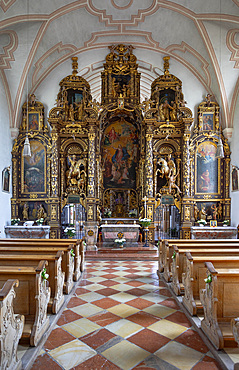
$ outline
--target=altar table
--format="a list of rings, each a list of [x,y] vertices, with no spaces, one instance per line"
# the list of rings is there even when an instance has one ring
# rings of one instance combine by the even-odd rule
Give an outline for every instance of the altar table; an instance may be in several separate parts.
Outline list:
[[[5,226],[5,230],[6,238],[30,238],[45,239],[49,239],[50,230],[50,226],[24,226],[13,225],[9,226]]]
[[[237,237],[237,227],[228,226],[224,227],[225,226],[214,227],[210,227],[204,226],[202,227],[194,226],[192,227],[191,228],[191,239],[236,239]]]
[[[107,242],[109,244],[114,245],[115,243],[115,239],[120,238],[125,238],[126,240],[126,245],[129,246],[134,244],[138,242],[140,225],[136,224],[110,224],[106,223],[108,224],[101,224],[102,238],[103,242]]]

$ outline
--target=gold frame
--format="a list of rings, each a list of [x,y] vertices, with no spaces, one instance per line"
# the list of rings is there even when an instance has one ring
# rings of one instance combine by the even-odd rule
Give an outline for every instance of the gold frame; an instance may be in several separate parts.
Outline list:
[[[221,161],[219,157],[218,162],[218,182],[217,193],[210,192],[206,193],[201,192],[197,192],[197,176],[196,178],[197,172],[197,152],[200,145],[206,142],[208,142],[213,145],[216,146],[216,143],[206,139],[199,143],[198,144],[195,149],[195,171],[194,182],[195,196],[200,195],[204,196],[207,195],[212,195],[219,196],[221,191]]]
[[[238,168],[233,166],[231,173],[231,190],[232,192],[237,191],[239,191],[239,170]]]
[[[210,220],[210,227],[217,227],[217,221],[215,220]]]

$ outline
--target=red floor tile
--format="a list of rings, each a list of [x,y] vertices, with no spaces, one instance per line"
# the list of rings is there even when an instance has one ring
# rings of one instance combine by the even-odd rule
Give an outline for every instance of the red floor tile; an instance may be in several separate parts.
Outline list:
[[[179,305],[176,303],[175,299],[171,298],[167,299],[159,303],[161,305],[163,305],[170,308],[174,309],[178,310],[176,309],[180,309]]]
[[[221,367],[218,365],[216,360],[208,356],[206,356],[191,369],[193,370],[221,370]]]
[[[106,289],[101,289],[96,291],[97,293],[105,296],[110,296],[110,295],[119,293],[119,291],[115,289],[109,288],[104,288]]]
[[[120,276],[113,274],[109,274],[111,273],[100,276],[100,278],[105,279],[112,279],[117,278]]]
[[[169,342],[170,342],[170,339],[163,336],[148,329],[143,329],[143,330],[128,338],[127,340],[133,343],[151,353],[153,353],[163,346]]]
[[[154,304],[154,302],[151,302],[145,299],[141,298],[137,298],[132,300],[128,302],[127,303],[127,304],[136,308],[142,310]]]
[[[44,355],[37,357],[37,358],[34,363],[32,367],[31,366],[31,370],[44,370],[48,369],[55,370],[62,370],[62,367],[57,364],[48,354],[44,354]]]
[[[105,329],[101,329],[86,335],[80,338],[80,340],[90,346],[91,348],[96,349],[101,346],[103,345],[111,339],[115,337],[116,335]]]
[[[136,313],[128,317],[127,316],[127,320],[129,320],[135,323],[144,327],[149,327],[147,326],[151,325],[156,322],[159,321],[159,318],[155,317],[154,316],[143,311],[140,311]]]
[[[178,337],[174,340],[176,341],[183,344],[187,346],[203,353],[207,353],[209,350],[208,348],[201,338],[199,334],[195,331],[191,329],[189,329],[183,333]]]
[[[83,304],[84,304],[88,303],[80,298],[76,297],[73,296],[70,300],[67,306],[69,308],[71,308],[82,305]]]
[[[92,316],[88,317],[89,320],[96,323],[96,324],[100,325],[104,327],[114,322],[115,322],[122,318],[114,314],[109,312],[104,312],[106,313],[99,314]]]
[[[104,309],[106,309],[114,306],[120,304],[119,302],[114,300],[110,298],[102,298],[102,299],[92,302],[92,304],[93,304]]]
[[[140,278],[140,276],[136,274],[128,274],[123,276],[126,278],[129,279],[135,279]]]
[[[173,295],[167,290],[169,289],[164,288],[166,289],[163,288],[161,289],[160,290],[160,295],[163,295],[167,297],[171,297]]]
[[[75,338],[75,337],[61,328],[57,328],[52,331],[44,345],[44,349],[47,351],[49,351],[60,346],[69,342],[76,339]]]
[[[87,293],[91,292],[90,291],[90,290],[80,287],[76,289],[75,294],[77,295],[81,295]]]
[[[57,322],[57,325],[61,326],[73,321],[77,320],[81,318],[82,318],[82,316],[70,310],[64,310],[62,313],[62,314]]]
[[[138,287],[144,285],[145,283],[138,281],[133,280],[131,281],[124,283],[131,286]]]
[[[192,325],[183,312],[178,311],[164,318],[166,319],[173,322],[183,326],[188,327],[188,328],[192,326]]]
[[[149,293],[148,291],[143,289],[137,288],[132,288],[134,289],[127,290],[127,293],[131,294],[138,297],[142,296]]]
[[[96,370],[100,369],[105,370],[120,370],[120,368],[112,363],[112,362],[108,360],[104,357],[98,354],[97,356],[92,357],[84,362],[73,368],[70,370],[81,370],[85,369],[86,370]]]
[[[109,279],[109,280],[102,281],[100,284],[108,287],[118,284],[118,282],[114,281]]]

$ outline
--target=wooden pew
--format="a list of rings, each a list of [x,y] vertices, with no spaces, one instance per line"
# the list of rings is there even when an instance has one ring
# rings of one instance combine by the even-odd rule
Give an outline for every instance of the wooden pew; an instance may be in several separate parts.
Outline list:
[[[167,252],[166,248],[172,246],[172,245],[176,245],[179,247],[183,245],[184,247],[189,249],[190,251],[189,245],[198,245],[198,247],[204,247],[205,244],[211,244],[209,245],[217,244],[221,244],[223,243],[227,245],[228,245],[229,243],[230,247],[234,248],[234,245],[238,244],[239,246],[239,240],[237,239],[184,239],[163,239],[165,240],[160,239],[159,241],[158,250],[159,250],[158,257],[158,272],[163,272],[164,270],[164,263],[167,253]]]
[[[57,251],[62,251],[64,252],[62,260],[62,269],[65,274],[65,284],[64,288],[66,294],[69,294],[74,284],[73,280],[74,272],[74,258],[72,258],[72,253],[73,245],[69,244],[64,246],[53,245],[47,246],[43,243],[25,243],[22,238],[20,242],[5,243],[0,240],[0,254],[16,254],[16,252],[20,252],[21,250],[28,254],[29,253],[41,254],[45,255],[53,255],[57,253]]]
[[[211,282],[206,284],[206,287],[200,291],[200,299],[203,305],[204,313],[204,318],[201,323],[201,328],[215,347],[217,349],[221,349],[225,347],[235,347],[237,344],[233,335],[231,327],[231,322],[232,318],[237,318],[239,315],[239,269],[232,269],[228,268],[220,269],[219,268],[215,269],[212,263],[206,261],[205,265],[207,269],[207,276],[210,276]]]
[[[47,308],[50,298],[50,290],[42,276],[42,272],[47,265],[47,261],[42,260],[36,268],[29,266],[0,266],[0,285],[3,286],[7,279],[15,279],[19,280],[19,284],[13,304],[14,311],[21,315],[25,315],[25,322],[22,336],[20,341],[30,341],[30,346],[35,346],[38,344],[49,325],[49,319],[47,316]]]
[[[231,243],[229,240],[217,241],[212,239],[212,243],[211,240],[204,240],[204,241],[203,245],[200,241],[200,243],[197,241],[192,240],[191,243],[186,243],[186,245],[182,242],[177,244],[178,249],[184,248],[188,250],[189,251],[193,251],[191,250],[202,248],[214,250],[223,248],[238,249],[239,249],[239,240],[236,244],[235,242]],[[172,257],[174,252],[173,247],[174,243],[168,243],[168,241],[164,241],[163,246],[164,246],[163,251],[163,278],[168,282],[170,281],[171,277],[170,265],[172,260]]]
[[[15,292],[14,288],[17,288],[19,284],[18,280],[8,279],[4,284],[2,289],[0,291],[0,315],[1,319],[0,326],[0,336],[1,340],[0,355],[0,369],[21,369],[21,360],[18,360],[17,355],[17,349],[19,341],[22,335],[24,324],[24,316],[22,315],[14,314],[13,305],[13,300],[15,296]]]
[[[171,270],[170,274],[172,275],[171,283],[171,287],[176,295],[180,295],[184,293],[184,288],[182,282],[182,274],[185,270],[185,259],[184,257],[186,252],[189,250],[186,248],[179,249],[177,246],[173,245],[173,254],[171,260]],[[239,255],[239,249],[233,248],[228,249],[228,248],[211,249],[207,248],[208,249],[200,248],[193,248],[189,251],[194,258],[194,256],[219,255],[226,255],[224,256]]]
[[[47,260],[48,264],[47,269],[49,276],[48,281],[51,291],[51,297],[48,306],[53,314],[56,314],[64,303],[64,299],[63,290],[65,278],[65,274],[62,270],[62,257],[64,253],[63,251],[54,252],[52,255],[42,254],[34,254],[34,251],[32,254],[28,254],[24,251],[16,251],[15,254],[0,254],[0,266],[28,266],[37,267],[41,260]]]
[[[74,281],[78,281],[81,275],[81,272],[83,272],[85,267],[85,257],[84,238],[80,240],[78,239],[20,239],[10,238],[6,238],[4,239],[0,239],[0,243],[5,243],[9,244],[14,243],[22,243],[23,241],[33,246],[33,245],[37,244],[37,245],[41,244],[44,245],[44,244],[50,247],[61,246],[68,246],[73,244],[73,246],[75,257],[74,264],[75,262],[74,273]]]
[[[185,261],[186,259],[185,267],[186,265],[185,271],[182,275],[182,280],[184,287],[184,294],[182,302],[191,315],[196,315],[198,310],[202,309],[202,304],[200,300],[200,291],[205,285],[204,277],[206,277],[206,273],[205,262],[211,262],[217,268],[226,268],[230,269],[237,268],[239,272],[239,255],[231,256],[220,255],[192,256],[190,252],[185,253]]]

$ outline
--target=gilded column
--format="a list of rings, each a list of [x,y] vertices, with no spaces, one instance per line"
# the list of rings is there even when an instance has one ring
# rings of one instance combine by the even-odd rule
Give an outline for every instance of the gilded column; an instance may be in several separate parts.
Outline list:
[[[153,136],[152,132],[147,132],[146,135],[146,149],[145,168],[145,177],[146,175],[145,182],[145,194],[147,198],[152,198],[153,196],[153,149],[152,140]]]
[[[145,160],[145,197],[146,195],[145,204],[146,204],[145,211],[145,217],[151,219],[151,224],[149,228],[148,238],[150,242],[154,242],[154,204],[155,202],[154,197],[153,178],[154,174],[153,169],[153,135],[151,127],[150,126],[146,132],[146,137]]]
[[[59,191],[59,183],[58,179],[59,175],[58,173],[59,163],[58,157],[59,159],[58,146],[58,133],[54,130],[53,129],[51,134],[52,138],[52,153],[51,172],[51,197],[55,198],[58,197]]]
[[[190,157],[190,128],[193,118],[185,118],[184,120],[185,128],[183,136],[182,159],[182,175],[183,179],[182,186],[182,216],[181,214],[182,220],[182,237],[190,240],[190,235],[192,223],[194,216],[193,209],[194,211],[194,201],[190,197]]]
[[[56,126],[57,125],[53,124],[53,128],[51,133],[52,143],[52,147],[51,170],[51,197],[49,201],[50,212],[50,216],[49,225],[51,226],[50,233],[50,238],[60,238],[60,226],[59,222],[60,218],[60,212],[59,189],[59,159],[58,140],[59,138]]]
[[[98,234],[97,217],[96,191],[95,173],[96,161],[95,139],[96,137],[94,127],[91,126],[88,135],[88,173],[87,196],[87,221],[84,226],[86,239],[87,249],[89,250],[93,250],[97,249],[96,243]]]
[[[89,144],[88,149],[88,197],[95,197],[95,132],[90,131],[88,135]]]

